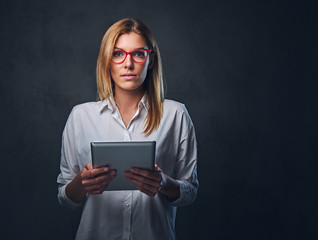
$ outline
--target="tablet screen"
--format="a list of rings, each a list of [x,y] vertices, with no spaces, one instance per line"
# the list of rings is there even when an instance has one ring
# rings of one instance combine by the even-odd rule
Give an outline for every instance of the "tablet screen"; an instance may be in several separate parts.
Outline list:
[[[91,142],[91,146],[92,162],[94,168],[105,166],[107,166],[111,169],[116,169],[117,175],[110,183],[107,187],[105,191],[114,190],[136,190],[136,187],[129,181],[124,178],[124,172],[132,167],[136,167],[150,170],[154,170],[155,162],[155,153],[156,141],[128,141],[126,142]]]

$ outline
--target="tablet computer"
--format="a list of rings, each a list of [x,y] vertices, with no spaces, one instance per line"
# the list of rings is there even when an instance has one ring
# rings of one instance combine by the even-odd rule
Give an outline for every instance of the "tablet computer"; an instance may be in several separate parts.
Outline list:
[[[116,169],[117,173],[116,177],[110,182],[105,191],[114,190],[135,190],[137,189],[131,182],[124,178],[124,172],[132,167],[136,167],[150,170],[154,170],[155,166],[155,153],[156,141],[127,141],[125,142],[91,142],[91,146],[92,162],[94,168],[102,167],[103,166],[107,166],[111,169]]]

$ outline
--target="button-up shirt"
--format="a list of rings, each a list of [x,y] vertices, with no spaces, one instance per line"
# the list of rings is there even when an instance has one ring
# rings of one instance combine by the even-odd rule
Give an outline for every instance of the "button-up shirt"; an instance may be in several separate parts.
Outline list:
[[[60,169],[60,173],[57,179],[58,185],[58,199],[62,205],[74,208],[83,205],[81,220],[77,232],[76,239],[165,239],[175,239],[175,221],[177,207],[189,204],[194,201],[197,193],[198,184],[197,173],[197,148],[194,127],[187,111],[184,105],[175,101],[169,100],[164,100],[163,115],[159,127],[148,136],[143,133],[148,106],[145,95],[139,103],[137,111],[126,128],[115,102],[108,100],[86,103],[75,106],[70,114],[63,132]],[[88,163],[92,163],[90,145],[92,141],[156,141],[156,163],[165,174],[177,180],[180,186],[180,197],[171,203],[164,195],[159,193],[153,199],[137,190],[127,191],[106,191],[98,195],[87,194],[82,203],[76,204],[65,195],[65,187],[82,169]]]

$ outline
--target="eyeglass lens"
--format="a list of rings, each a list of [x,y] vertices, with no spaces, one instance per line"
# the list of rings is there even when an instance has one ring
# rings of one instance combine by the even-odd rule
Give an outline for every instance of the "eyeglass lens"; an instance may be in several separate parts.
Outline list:
[[[148,55],[148,53],[146,50],[142,49],[138,49],[138,50],[133,51],[129,53],[124,52],[126,51],[120,50],[114,50],[112,57],[112,61],[116,63],[120,63],[124,61],[126,57],[127,54],[130,54],[132,58],[133,61],[138,62],[144,62],[146,59]]]

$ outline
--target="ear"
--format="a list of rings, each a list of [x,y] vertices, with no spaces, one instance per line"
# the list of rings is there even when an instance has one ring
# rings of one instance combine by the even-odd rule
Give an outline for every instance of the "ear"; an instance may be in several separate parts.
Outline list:
[[[150,60],[148,66],[147,70],[151,70],[153,68],[155,59],[154,56],[154,54],[151,54],[149,57]]]

